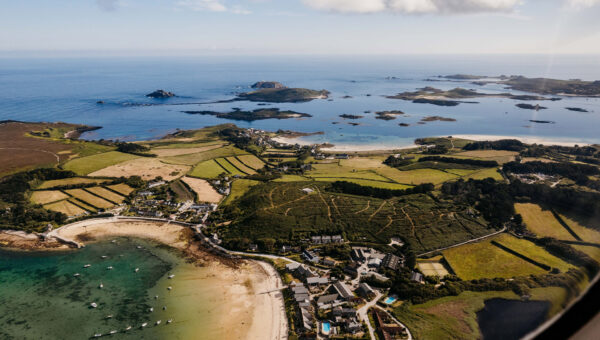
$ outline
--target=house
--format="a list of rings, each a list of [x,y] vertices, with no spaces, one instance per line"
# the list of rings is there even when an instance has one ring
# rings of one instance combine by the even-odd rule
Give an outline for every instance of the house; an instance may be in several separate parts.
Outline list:
[[[148,183],[148,187],[149,189],[159,186],[163,185],[167,182],[163,181],[156,181]]]
[[[322,241],[323,244],[327,244],[331,243],[331,236],[326,236],[328,235],[321,237]]]
[[[352,276],[354,276],[358,275],[358,267],[359,267],[356,263],[352,263],[343,268],[344,272]]]
[[[337,281],[333,286],[336,291],[343,299],[348,300],[354,298],[354,296],[350,289],[346,284],[341,281]]]
[[[335,157],[337,159],[349,159],[349,155],[347,154],[336,154]]]
[[[295,294],[294,297],[295,301],[299,303],[300,302],[310,301],[309,296],[308,294]]]
[[[296,253],[300,252],[300,247],[295,247],[287,245],[284,245],[280,250],[281,253],[287,253],[291,252]]]
[[[300,285],[292,287],[292,292],[293,290],[294,294],[309,294],[309,292],[307,288],[303,285]]]
[[[297,270],[300,266],[300,264],[295,262],[291,262],[293,263],[287,263],[285,267],[288,272],[293,272]]]
[[[413,271],[411,274],[411,280],[419,283],[424,283],[423,274],[416,272]]]
[[[300,325],[299,330],[302,332],[310,332],[314,326],[314,323],[313,318],[311,314],[308,310],[308,309],[303,307],[299,307],[299,317]]]
[[[323,258],[321,262],[323,265],[330,266],[335,266],[337,262],[331,258],[326,257],[324,258]]]
[[[381,265],[385,268],[393,270],[397,270],[398,268],[402,267],[403,264],[400,257],[397,256],[392,254],[387,254],[384,258]]]
[[[329,294],[327,295],[323,295],[318,297],[317,301],[317,305],[319,306],[323,305],[330,304],[338,300],[339,296],[338,294]]]
[[[154,194],[150,191],[141,191],[143,192],[139,192],[138,195],[141,196],[150,196]]]
[[[316,277],[317,275],[309,268],[303,265],[299,265],[295,271],[295,275],[300,278],[306,279],[312,277]]]
[[[322,237],[320,236],[312,236],[311,239],[311,243],[316,244],[321,244],[322,242]]]
[[[382,262],[382,260],[378,258],[370,258],[367,264],[369,266],[367,267],[375,268],[379,268]]]
[[[365,260],[366,258],[364,254],[362,249],[358,248],[353,248],[351,254],[351,256],[354,261],[361,262]]]
[[[306,194],[309,194],[313,192],[314,190],[310,188],[304,188],[300,190],[302,191]]]
[[[343,243],[343,239],[341,235],[335,235],[331,237],[331,242],[334,243]]]
[[[346,332],[354,334],[362,330],[362,325],[358,322],[355,320],[346,320],[346,321],[343,328],[344,328]]]
[[[310,262],[317,263],[319,262],[320,258],[312,252],[308,250],[304,250],[302,254],[302,255],[306,260]]]
[[[325,285],[329,283],[329,279],[325,277],[310,277],[306,279],[306,281],[307,285],[312,286],[318,286]]]
[[[374,297],[376,296],[376,292],[366,283],[362,282],[364,283],[360,283],[358,288],[356,291],[359,295],[369,299]]]

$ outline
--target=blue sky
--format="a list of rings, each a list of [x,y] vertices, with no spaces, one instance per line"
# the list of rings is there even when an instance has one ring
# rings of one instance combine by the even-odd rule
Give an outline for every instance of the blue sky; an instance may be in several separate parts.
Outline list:
[[[106,54],[165,55],[231,54],[412,54],[499,53],[600,54],[600,0],[51,0],[0,0],[0,54],[100,53]]]

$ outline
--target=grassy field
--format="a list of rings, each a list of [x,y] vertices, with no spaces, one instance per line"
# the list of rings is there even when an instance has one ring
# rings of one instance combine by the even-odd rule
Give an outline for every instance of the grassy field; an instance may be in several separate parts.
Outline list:
[[[225,169],[224,169],[212,159],[210,160],[201,162],[193,168],[189,175],[195,177],[213,179],[211,178],[216,178],[221,174],[225,172],[226,173]]]
[[[73,204],[66,200],[65,200],[45,205],[44,208],[54,211],[61,212],[67,215],[68,216],[73,216],[80,215],[86,212],[86,211]]]
[[[159,157],[168,157],[185,155],[204,152],[222,147],[225,144],[219,143],[206,143],[208,144],[187,145],[183,146],[180,144],[176,147],[163,146],[161,147],[151,149],[151,153],[155,154]]]
[[[600,231],[590,228],[584,226],[572,219],[567,217],[562,214],[558,214],[563,220],[582,240],[586,242],[599,243],[600,245]]]
[[[159,176],[168,181],[178,178],[186,174],[190,169],[190,167],[185,165],[169,164],[163,162],[157,158],[142,157],[144,158],[140,158],[134,159],[110,166],[91,173],[92,176],[109,177],[127,177],[135,175],[139,176],[145,180],[151,180]]]
[[[130,193],[134,191],[135,190],[127,185],[128,184],[121,183],[119,184],[118,184],[107,186],[109,188],[125,196],[129,195]]]
[[[427,195],[412,195],[389,200],[327,192],[328,183],[314,182],[301,182],[269,183],[253,188],[239,200],[237,206],[244,213],[223,231],[227,238],[246,237],[256,239],[263,237],[287,239],[293,234],[292,241],[323,232],[343,234],[346,240],[388,244],[392,237],[404,236],[410,241],[415,251],[432,250],[487,234],[491,232],[483,220],[472,218],[465,213],[466,207],[455,206],[452,202],[437,202]],[[300,190],[307,187],[313,188],[316,192],[306,195]]]
[[[525,224],[528,230],[540,237],[552,237],[561,240],[576,240],[559,222],[549,210],[543,210],[539,205],[530,203],[516,203],[515,208],[516,212],[522,215]]]
[[[37,204],[45,204],[62,200],[67,199],[69,196],[60,191],[54,190],[49,190],[45,191],[34,191],[31,195],[30,199],[32,203]]]
[[[102,187],[92,187],[90,188],[86,188],[86,190],[104,198],[112,202],[119,204],[123,202],[125,198],[122,196],[113,192]]]
[[[421,261],[417,263],[417,266],[422,273],[426,276],[437,276],[441,278],[449,274],[448,272],[442,263],[438,262],[429,262]]]
[[[92,213],[96,213],[97,211],[97,209],[76,199],[71,197],[67,200],[74,205],[78,206],[78,207],[83,209]]]
[[[92,183],[97,184],[102,183],[108,181],[105,179],[97,179],[89,178],[73,177],[75,178],[70,178],[55,180],[44,181],[41,185],[36,188],[39,189],[45,189],[52,188],[60,186],[74,185],[79,184],[87,184]]]
[[[391,182],[387,182],[375,180],[371,180],[359,178],[333,177],[317,177],[313,180],[324,182],[345,181],[365,186],[369,186],[378,188],[393,189],[405,189],[413,186]]]
[[[66,170],[70,170],[80,175],[87,175],[98,170],[120,163],[139,158],[139,156],[113,151],[103,153],[71,160],[64,164],[63,168]]]
[[[250,188],[261,183],[262,182],[252,180],[242,179],[236,179],[232,184],[230,195],[227,198],[224,203],[226,206],[232,202],[236,199],[242,196],[251,189]]]
[[[497,171],[497,168],[487,168],[479,170],[475,171],[472,173],[463,177],[461,177],[465,180],[471,179],[478,180],[488,178],[492,178],[498,181],[504,180],[501,174]]]
[[[105,209],[110,208],[115,205],[105,200],[91,194],[87,192],[82,189],[72,189],[70,190],[66,190],[65,192],[70,195],[82,201],[95,207]]]
[[[600,248],[592,246],[574,245],[570,245],[574,248],[585,253],[597,261],[600,262]]]
[[[226,160],[238,169],[244,173],[249,175],[256,174],[256,171],[248,167],[244,164],[234,157],[227,157]]]
[[[165,157],[160,159],[167,163],[172,164],[194,165],[203,161],[219,158],[242,155],[248,154],[248,152],[242,150],[230,145],[202,152],[196,153],[177,156]]]
[[[483,278],[509,278],[517,276],[526,276],[532,274],[542,274],[548,272],[541,268],[530,263],[491,244],[492,239],[507,247],[524,255],[534,260],[559,269],[565,271],[572,266],[546,252],[545,250],[528,241],[519,239],[507,234],[501,234],[485,241],[464,245],[443,251],[444,256],[446,260],[457,275],[464,280],[469,280]]]
[[[309,181],[312,179],[303,176],[297,175],[283,175],[282,177],[274,180],[274,182],[304,182]]]
[[[409,328],[413,336],[417,339],[450,339],[454,340],[471,339],[481,339],[476,313],[484,307],[484,301],[491,298],[520,299],[517,295],[511,291],[498,292],[494,291],[486,292],[471,292],[467,291],[455,296],[451,296],[429,301],[423,304],[415,305],[403,305],[394,309],[394,315]],[[540,301],[548,301],[552,303],[548,318],[564,308],[568,302],[568,295],[564,288],[557,287],[531,288],[531,300]]]
[[[195,199],[194,194],[188,190],[188,188],[180,181],[182,180],[178,180],[174,181],[169,184],[169,188],[174,192],[176,197],[176,201],[181,202],[190,201],[194,201]]]
[[[471,150],[473,151],[468,151],[452,154],[452,157],[465,158],[471,158],[487,160],[494,160],[501,164],[512,161],[518,153],[513,151],[495,150]]]
[[[206,181],[201,179],[189,177],[183,177],[182,179],[197,195],[198,201],[200,202],[219,203],[223,197]]]
[[[397,169],[389,167],[385,167],[377,169],[377,173],[396,182],[411,185],[416,185],[426,183],[440,184],[447,181],[457,178],[458,176],[442,171],[433,169],[421,169],[406,171],[401,171]]]
[[[244,155],[236,156],[237,160],[238,159],[248,167],[253,169],[256,170],[260,169],[264,167],[264,162],[260,159],[254,155],[248,154],[249,155]]]
[[[215,162],[223,168],[231,175],[237,175],[244,176],[247,174],[245,174],[239,170],[232,164],[224,158],[219,158],[214,160]]]

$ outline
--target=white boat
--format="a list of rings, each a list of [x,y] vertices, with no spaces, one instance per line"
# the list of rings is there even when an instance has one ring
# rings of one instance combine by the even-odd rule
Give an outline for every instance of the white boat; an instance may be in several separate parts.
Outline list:
[[[141,246],[137,246],[137,249],[142,249],[142,247]]]
[[[102,259],[105,259],[109,256],[104,255],[101,256]]]
[[[136,273],[139,272],[139,268],[135,268],[135,271]]]
[[[167,322],[167,324],[170,324],[173,320],[172,319],[168,319]]]
[[[147,323],[143,323],[141,326],[142,328],[147,326]]]
[[[112,266],[108,266],[107,269],[107,270],[111,270],[114,268]]]
[[[96,308],[98,305],[94,302],[93,302],[89,305],[93,308]]]
[[[172,287],[170,286],[167,287],[168,290],[172,290]]]
[[[87,268],[91,267],[91,264],[87,264],[83,266],[83,268]]]
[[[158,299],[159,296],[157,295],[153,298]]]
[[[102,289],[104,287],[102,283],[100,283],[99,288]]]
[[[171,279],[175,277],[175,276],[176,275],[172,274],[168,276],[168,279]]]
[[[165,310],[168,308],[165,306],[163,306],[162,309]]]
[[[110,319],[114,316],[112,315],[108,315],[107,314],[106,319]]]
[[[112,240],[111,243],[116,243],[116,240]]]
[[[112,330],[111,329],[110,334],[116,334],[117,332],[117,330]]]
[[[161,320],[157,320],[159,321],[156,321],[156,325],[160,325],[161,324]]]
[[[97,333],[93,336],[96,337],[100,337],[103,335],[101,333]]]
[[[150,309],[149,307],[149,312],[153,312],[154,310],[154,309],[152,306]]]
[[[128,326],[125,330],[126,331],[128,331],[132,329],[132,326]]]
[[[78,277],[81,275],[79,273],[75,273],[74,276],[74,277]]]

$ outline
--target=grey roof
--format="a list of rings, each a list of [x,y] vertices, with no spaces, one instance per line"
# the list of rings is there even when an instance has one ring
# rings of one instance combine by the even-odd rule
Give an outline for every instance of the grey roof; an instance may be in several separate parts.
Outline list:
[[[329,279],[325,277],[310,277],[306,279],[307,284],[311,285],[312,284],[327,284],[329,281]]]
[[[303,286],[295,286],[297,287],[293,287],[292,289],[295,294],[308,294],[308,292],[309,292],[307,288]]]
[[[328,294],[330,295],[326,295],[320,296],[317,300],[317,304],[325,304],[330,303],[336,300],[338,300],[337,299],[339,295],[337,294]]]
[[[334,284],[334,287],[339,294],[345,299],[349,299],[349,298],[353,297],[353,295],[351,291],[343,282],[339,281]]]

